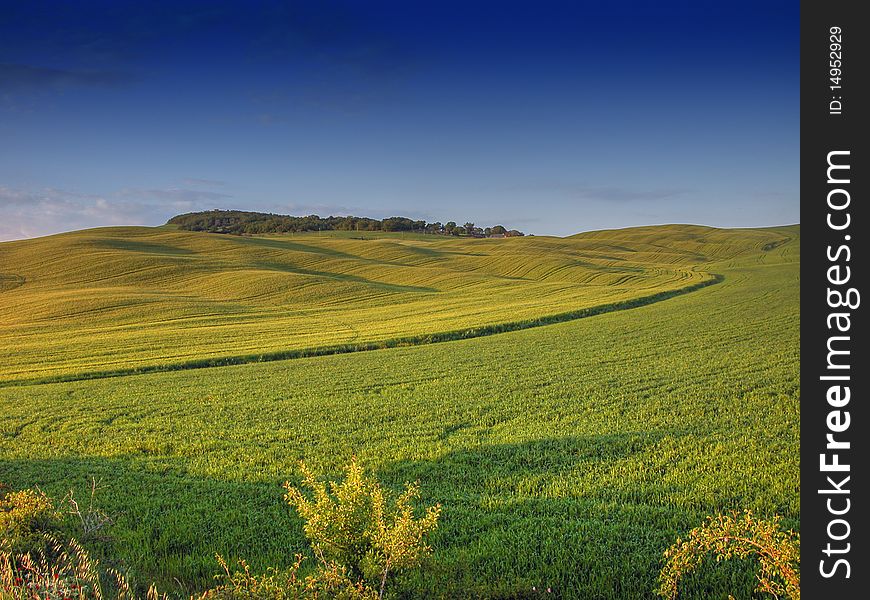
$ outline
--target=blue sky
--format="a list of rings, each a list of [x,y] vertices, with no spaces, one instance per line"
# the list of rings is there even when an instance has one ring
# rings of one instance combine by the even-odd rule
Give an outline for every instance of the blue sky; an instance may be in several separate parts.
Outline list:
[[[506,225],[536,234],[565,235],[587,230],[671,222],[729,226],[761,226],[799,222],[799,6],[797,2],[377,2],[112,2],[3,2],[0,33],[0,241],[88,227],[123,224],[159,225],[175,214],[213,208],[232,208],[289,214],[348,214]]]

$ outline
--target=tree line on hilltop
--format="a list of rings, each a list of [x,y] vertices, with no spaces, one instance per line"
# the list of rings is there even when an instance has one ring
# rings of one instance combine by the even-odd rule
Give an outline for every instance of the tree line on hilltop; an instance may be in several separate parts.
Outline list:
[[[247,234],[286,233],[335,230],[348,231],[362,231],[408,232],[475,237],[501,237],[524,236],[523,232],[498,225],[490,227],[480,227],[470,222],[460,225],[452,221],[445,223],[437,222],[429,223],[423,220],[414,220],[404,217],[391,217],[379,220],[365,217],[345,216],[320,217],[316,214],[302,217],[243,211],[227,210],[212,210],[174,216],[167,222],[185,230],[242,235]]]

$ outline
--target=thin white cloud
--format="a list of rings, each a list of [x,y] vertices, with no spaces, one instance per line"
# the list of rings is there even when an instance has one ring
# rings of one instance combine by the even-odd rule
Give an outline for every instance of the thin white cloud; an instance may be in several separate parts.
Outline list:
[[[181,181],[184,185],[192,186],[207,187],[223,187],[227,186],[227,182],[219,180],[206,179],[202,178],[186,178]]]
[[[232,195],[181,188],[155,189],[125,189],[106,195],[85,194],[72,190],[49,188],[30,190],[0,186],[0,214],[4,215],[0,223],[0,241],[28,238],[93,227],[125,225],[159,225],[175,214],[213,208],[215,203],[231,199]]]
[[[21,239],[92,226],[118,224],[131,215],[124,215],[116,207],[112,207],[104,198],[83,196],[58,190],[47,189],[36,192],[5,187],[0,187],[0,211],[4,215],[0,227],[0,240]]]
[[[688,193],[689,189],[675,188],[644,190],[639,190],[621,187],[614,187],[610,186],[598,187],[578,186],[566,189],[567,193],[578,198],[611,202],[642,202],[669,199]]]
[[[518,185],[507,188],[513,191],[538,192],[556,192],[573,199],[620,203],[639,202],[648,202],[676,198],[694,191],[687,188],[670,187],[639,190],[635,188],[620,186],[597,186],[578,183],[544,181]]]
[[[191,205],[204,202],[217,202],[232,198],[232,195],[223,193],[182,188],[152,189],[134,189],[126,188],[117,193],[122,197],[150,199],[183,205]]]
[[[38,89],[49,88],[60,90],[70,86],[95,86],[112,87],[128,83],[131,79],[129,74],[117,71],[79,70],[71,70],[50,68],[26,64],[20,64],[0,63],[0,84],[7,89]]]
[[[305,216],[314,214],[322,217],[331,216],[353,216],[380,219],[397,216],[430,221],[436,220],[438,217],[427,211],[410,210],[406,207],[383,208],[323,203],[285,203],[283,204],[273,204],[262,209],[254,208],[245,208],[244,210],[260,211],[297,216]]]

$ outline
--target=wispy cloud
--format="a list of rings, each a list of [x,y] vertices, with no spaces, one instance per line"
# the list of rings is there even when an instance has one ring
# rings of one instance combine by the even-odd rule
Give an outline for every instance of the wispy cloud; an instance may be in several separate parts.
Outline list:
[[[257,206],[246,203],[241,206],[232,194],[205,190],[175,187],[159,188],[124,188],[104,195],[90,194],[59,188],[25,189],[0,186],[0,212],[4,217],[0,225],[0,241],[28,238],[80,229],[104,226],[131,225],[155,226],[163,223],[173,215],[217,208],[229,209],[234,208],[300,216],[315,214],[322,216],[336,216],[351,215],[378,218],[404,216],[415,219],[435,220],[442,217],[403,207],[388,207],[376,208],[325,202],[278,202],[264,203]],[[208,180],[196,180],[217,184]]]
[[[118,225],[133,217],[125,207],[112,205],[105,197],[81,195],[60,190],[46,189],[38,191],[30,191],[4,187],[0,187],[0,211],[4,216],[0,228],[0,240],[7,240],[27,238],[80,228],[107,225]]]
[[[49,88],[57,90],[72,86],[86,86],[113,87],[126,84],[133,80],[129,74],[120,71],[100,70],[69,70],[43,67],[26,64],[18,64],[0,63],[0,88],[16,91]]]
[[[694,191],[687,188],[670,187],[647,189],[639,189],[623,186],[597,186],[579,183],[557,182],[549,182],[534,182],[513,186],[509,189],[517,191],[539,192],[544,191],[551,193],[555,192],[572,199],[617,203],[650,202],[676,198]]]
[[[578,198],[622,203],[635,202],[644,202],[669,199],[686,194],[691,190],[680,188],[671,188],[644,190],[638,190],[629,188],[608,186],[600,187],[592,187],[578,186],[575,188],[566,190],[568,194],[572,195]]]
[[[375,218],[381,219],[396,216],[402,216],[413,219],[420,219],[429,221],[440,218],[427,211],[411,210],[407,207],[390,207],[382,208],[326,203],[281,203],[268,205],[259,210],[280,214],[286,214],[296,216],[305,216],[315,214],[322,217],[329,216],[351,216]],[[258,210],[253,208],[249,210]]]
[[[180,206],[190,206],[201,203],[217,202],[234,197],[229,194],[216,192],[183,188],[149,189],[134,189],[126,188],[118,192],[118,196],[125,198],[131,198],[152,199]]]
[[[157,10],[149,3],[117,3],[90,14],[75,3],[62,3],[48,11],[29,7],[27,3],[5,9],[0,29],[0,90],[20,96],[48,92],[74,86],[119,86],[134,80],[147,84],[163,72],[188,72],[188,76],[196,76],[188,56],[211,47],[218,52],[210,61],[217,65],[228,56],[257,70],[267,65],[294,84],[278,90],[265,89],[252,93],[252,109],[241,112],[235,118],[252,119],[264,126],[284,124],[300,104],[353,114],[392,95],[395,84],[407,79],[413,69],[410,47],[387,28],[372,20],[365,9],[328,2],[302,3],[267,3],[241,8],[238,3],[215,1],[202,6],[174,7],[170,10]],[[181,53],[179,61],[167,58],[157,67],[152,57],[167,52],[166,47]],[[8,107],[27,99],[0,99]]]
[[[208,179],[198,178],[185,178],[180,182],[189,186],[214,187],[224,187],[228,185],[226,181]]]
[[[105,195],[86,194],[71,190],[48,188],[29,190],[0,186],[0,212],[4,217],[0,225],[0,241],[28,238],[79,229],[103,226],[130,225],[159,225],[175,214],[213,208],[215,203],[231,199],[232,195],[206,191],[178,188],[156,189],[125,189]]]

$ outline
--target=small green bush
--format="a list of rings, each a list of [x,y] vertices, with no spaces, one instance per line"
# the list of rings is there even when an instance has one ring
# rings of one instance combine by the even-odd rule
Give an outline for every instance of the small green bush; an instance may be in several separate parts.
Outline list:
[[[57,532],[62,524],[62,515],[54,506],[50,498],[40,490],[27,489],[16,491],[0,484],[0,551],[19,554],[46,550],[45,534]]]
[[[774,596],[800,600],[800,537],[794,532],[781,530],[779,515],[767,520],[755,517],[751,511],[747,510],[742,513],[735,512],[708,518],[705,524],[692,530],[686,540],[679,540],[664,552],[666,563],[660,573],[658,595],[671,600],[677,598],[679,581],[685,575],[697,569],[708,555],[712,554],[717,561],[735,558],[746,559],[753,556],[757,557],[760,569],[756,575],[759,582],[756,591]]]
[[[365,476],[355,457],[345,469],[345,479],[340,482],[327,484],[320,482],[304,463],[300,463],[304,486],[312,492],[313,498],[309,498],[303,491],[290,483],[285,483],[286,499],[305,521],[304,532],[320,565],[320,572],[325,581],[331,581],[332,574],[340,579],[345,578],[361,585],[367,593],[382,599],[390,573],[417,567],[431,551],[425,540],[428,534],[436,528],[440,512],[440,505],[428,507],[418,519],[415,515],[414,500],[419,497],[419,484],[406,484],[406,490],[391,502],[378,482]]]
[[[75,538],[64,534],[64,514],[55,508],[54,502],[39,489],[27,489],[16,491],[4,487],[0,492],[0,600],[105,600],[109,598],[120,600],[136,600],[126,577],[114,569],[103,568]],[[70,492],[64,500],[71,506],[69,512],[80,526],[83,535],[91,537],[111,521],[106,514],[94,507],[92,490],[91,501],[83,513]],[[158,594],[152,585],[147,591],[146,600],[166,600],[166,596]]]
[[[322,484],[302,463],[303,485],[314,492],[311,501],[299,489],[286,482],[286,498],[306,521],[305,529],[318,563],[313,572],[303,577],[298,573],[304,557],[298,554],[292,568],[283,572],[271,569],[262,575],[253,575],[245,561],[240,561],[241,571],[231,573],[227,563],[218,555],[218,561],[226,574],[224,583],[190,600],[375,600],[383,597],[389,574],[418,566],[431,549],[425,542],[426,535],[437,526],[440,506],[429,507],[420,518],[416,518],[413,502],[419,495],[419,486],[409,483],[402,494],[390,502],[378,481],[367,478],[355,458],[346,469],[346,476],[341,483]],[[0,600],[137,600],[126,577],[114,570],[103,568],[75,538],[60,536],[63,515],[55,509],[50,498],[38,490],[6,491],[0,497]],[[82,534],[91,538],[112,520],[93,505],[94,483],[89,506],[82,511],[70,492],[65,499]],[[167,600],[152,586],[146,594],[146,600]]]

